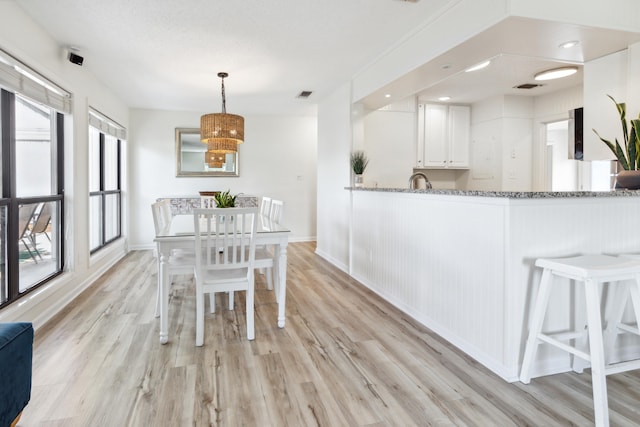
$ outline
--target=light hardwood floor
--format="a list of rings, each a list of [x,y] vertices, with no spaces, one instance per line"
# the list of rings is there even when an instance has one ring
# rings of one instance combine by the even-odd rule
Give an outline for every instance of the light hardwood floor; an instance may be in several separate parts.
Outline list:
[[[276,305],[273,292],[266,290],[264,277],[258,275],[256,298],[256,340],[246,341],[243,293],[237,295],[234,312],[226,310],[226,296],[217,296],[216,315],[207,314],[204,347],[195,347],[195,298],[192,278],[182,275],[172,286],[170,306],[170,342],[163,346],[158,341],[159,320],[154,317],[157,266],[150,250],[130,253],[59,315],[36,333],[32,397],[19,426],[332,426],[521,426],[592,425],[593,413],[589,370],[581,375],[571,373],[536,379],[529,386],[504,381],[313,253],[315,243],[290,244],[288,254],[287,322],[284,329],[276,328]],[[608,377],[612,426],[640,425],[640,372],[631,372]]]

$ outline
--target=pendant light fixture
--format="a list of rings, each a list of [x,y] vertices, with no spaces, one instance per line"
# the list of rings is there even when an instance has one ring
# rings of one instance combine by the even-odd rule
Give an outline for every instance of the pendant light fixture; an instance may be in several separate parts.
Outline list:
[[[210,168],[222,168],[225,162],[226,158],[226,154],[215,151],[207,151],[205,154],[205,161]]]
[[[217,74],[222,80],[221,90],[222,94],[222,112],[209,114],[201,116],[200,133],[201,142],[208,144],[208,151],[220,153],[228,153],[237,152],[237,144],[244,143],[244,119],[242,116],[226,113],[226,100],[225,93],[224,78],[228,77],[228,73],[221,72]]]

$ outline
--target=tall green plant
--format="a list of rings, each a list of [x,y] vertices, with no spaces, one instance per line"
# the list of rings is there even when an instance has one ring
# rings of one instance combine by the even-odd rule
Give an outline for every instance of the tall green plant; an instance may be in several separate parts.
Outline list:
[[[626,114],[626,103],[618,103],[612,96],[607,95],[615,104],[620,117],[624,139],[624,149],[615,137],[615,144],[608,140],[601,137],[595,129],[592,129],[596,134],[611,150],[616,156],[623,169],[628,170],[636,170],[640,168],[640,116],[636,119],[629,120],[630,126],[627,125]]]
[[[369,161],[364,152],[365,151],[353,151],[351,155],[350,161],[353,172],[358,175],[363,174],[363,173],[367,166]]]

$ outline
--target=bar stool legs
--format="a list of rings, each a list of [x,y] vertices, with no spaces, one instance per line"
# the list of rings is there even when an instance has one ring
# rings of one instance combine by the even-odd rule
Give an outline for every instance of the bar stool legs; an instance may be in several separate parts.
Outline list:
[[[589,255],[562,259],[538,259],[535,265],[543,268],[538,294],[533,309],[529,335],[526,344],[520,377],[521,382],[528,384],[531,379],[531,368],[537,352],[538,345],[544,342],[550,344],[574,355],[573,370],[580,373],[585,365],[582,360],[590,363],[592,380],[595,424],[599,426],[609,426],[609,421],[606,376],[612,374],[640,368],[640,359],[609,365],[610,358],[617,335],[621,332],[631,332],[640,335],[638,329],[621,323],[627,301],[631,296],[636,320],[640,322],[640,261],[604,255]],[[579,345],[571,346],[561,341],[584,337],[585,330],[581,330],[551,335],[543,333],[542,329],[553,282],[553,276],[559,276],[582,283],[584,287],[585,306],[588,340],[588,353]],[[601,283],[615,283],[616,291],[612,312],[608,317],[607,329],[603,332],[599,287]]]
[[[541,331],[550,294],[551,288],[551,272],[545,269],[543,272],[538,293],[534,307],[533,317],[532,317],[529,334],[525,349],[520,378],[521,383],[529,384],[531,379],[530,372],[532,363],[537,352],[539,336]]]
[[[600,301],[597,283],[593,279],[588,279],[585,284],[585,292],[587,316],[589,340],[590,357],[594,408],[594,419],[597,426],[609,426],[608,401],[606,381],[606,375],[604,367],[604,353],[602,331],[602,324],[600,312]]]

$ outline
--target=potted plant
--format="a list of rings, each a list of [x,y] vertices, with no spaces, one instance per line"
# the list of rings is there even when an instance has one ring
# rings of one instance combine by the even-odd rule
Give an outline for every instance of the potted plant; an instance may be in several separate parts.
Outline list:
[[[214,195],[214,199],[218,208],[227,208],[234,207],[237,195],[233,196],[230,194],[230,190],[223,192],[219,192]]]
[[[369,161],[364,152],[365,151],[355,151],[351,153],[350,161],[353,173],[354,173],[354,181],[355,187],[363,187],[363,178],[362,176],[367,166]]]
[[[615,155],[620,166],[624,169],[619,172],[616,178],[616,188],[636,189],[640,189],[640,116],[636,119],[630,120],[628,126],[626,118],[626,104],[617,102],[612,96],[607,95],[615,104],[620,117],[624,140],[624,147],[621,146],[617,138],[614,139],[615,144],[599,135],[597,131],[593,129],[594,133],[606,144]]]

